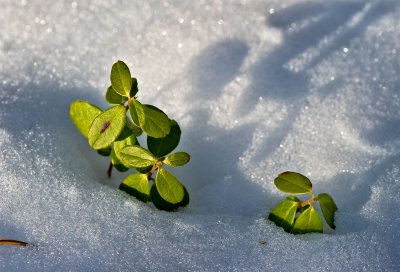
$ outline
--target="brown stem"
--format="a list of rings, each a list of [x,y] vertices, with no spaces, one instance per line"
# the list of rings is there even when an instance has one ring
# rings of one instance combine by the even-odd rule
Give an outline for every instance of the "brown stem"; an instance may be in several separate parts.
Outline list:
[[[111,178],[112,171],[113,167],[113,165],[110,161],[109,167],[107,173],[109,178]]]
[[[26,246],[29,244],[26,242],[21,241],[5,238],[0,238],[0,244],[15,245],[22,246]]]
[[[300,203],[300,207],[303,207],[310,204],[315,201],[316,201],[316,198],[311,198],[307,200]]]
[[[153,173],[160,167],[158,166],[160,166],[164,163],[161,161],[157,161],[153,166],[151,170],[148,174],[148,177],[151,178],[152,178]]]

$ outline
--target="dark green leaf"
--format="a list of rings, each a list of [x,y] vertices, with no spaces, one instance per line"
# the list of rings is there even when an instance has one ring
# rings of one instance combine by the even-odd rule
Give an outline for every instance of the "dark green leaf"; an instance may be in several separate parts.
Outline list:
[[[97,150],[98,154],[102,155],[103,156],[110,156],[112,149],[113,148],[109,147],[108,148]]]
[[[297,194],[312,193],[312,185],[309,179],[306,177],[298,173],[294,172],[285,172],[278,175],[278,176],[274,181],[275,184],[278,189],[284,192],[288,193]]]
[[[98,115],[102,113],[102,110],[95,106],[85,101],[81,100],[77,100],[77,101],[72,102],[70,106],[70,117],[72,121],[78,129],[83,136],[87,138],[89,130],[93,121]]]
[[[145,120],[145,111],[143,106],[138,100],[134,99],[132,99],[130,103],[129,110],[130,115],[135,125],[139,127],[142,127],[141,123],[142,124],[144,124]]]
[[[286,199],[280,203],[273,209],[269,215],[269,220],[273,221],[276,225],[283,228],[286,232],[290,232],[293,227],[296,211],[300,203],[289,199]]]
[[[156,138],[149,136],[147,138],[147,145],[149,149],[155,156],[159,158],[167,155],[171,152],[178,146],[180,139],[181,134],[181,130],[177,122],[171,119],[170,124],[171,126],[169,134],[167,135],[163,138]]]
[[[164,112],[157,108],[151,105],[143,105],[145,116],[143,120],[139,114],[139,122],[141,127],[145,133],[152,137],[157,138],[162,138],[169,134],[171,125],[170,126],[170,121],[168,117]]]
[[[170,166],[176,167],[177,166],[182,166],[188,163],[190,159],[190,155],[188,153],[184,152],[177,152],[172,154],[171,154],[165,158],[164,163]]]
[[[125,63],[121,61],[117,61],[117,62],[113,64],[111,71],[111,76],[110,76],[112,88],[119,94],[122,96],[129,97],[131,89],[132,81],[131,75],[129,69]]]
[[[125,103],[128,99],[127,97],[122,96],[115,91],[112,87],[111,85],[110,87],[108,87],[105,98],[108,103],[111,104],[121,104]]]
[[[293,229],[293,233],[296,234],[302,234],[306,233],[317,232],[322,233],[323,231],[323,226],[320,217],[317,212],[312,205],[309,205],[309,206],[306,210],[302,212],[296,220]]]
[[[126,120],[126,125],[133,133],[136,137],[139,137],[142,133],[143,132],[141,128],[132,123],[133,122],[129,119]]]
[[[171,211],[175,210],[180,207],[183,207],[188,205],[190,200],[188,191],[187,191],[185,187],[183,187],[184,191],[184,196],[182,201],[176,204],[174,204],[170,203],[163,199],[159,193],[155,184],[151,187],[150,196],[151,196],[151,200],[156,207],[161,210]]]
[[[145,174],[133,174],[126,177],[118,188],[122,190],[144,202],[147,202],[149,198],[150,194],[150,187],[148,179],[148,176]]]
[[[119,151],[119,157],[123,163],[125,165],[131,168],[140,168],[147,167],[153,165],[157,162],[157,158],[153,157],[155,156],[147,150],[139,146],[126,146]]]
[[[138,83],[136,78],[132,78],[132,84],[130,92],[130,97],[134,97],[137,94],[138,90]]]
[[[165,170],[161,167],[159,167],[158,170],[155,181],[156,186],[158,191],[163,199],[170,203],[174,204],[178,203],[182,201],[184,197],[184,190],[182,185],[176,177],[169,172]]]
[[[334,218],[335,213],[338,209],[334,201],[330,195],[326,193],[322,193],[317,196],[317,198],[316,198],[320,205],[322,213],[328,225],[333,229],[335,229]]]
[[[119,135],[123,129],[125,125],[126,119],[125,108],[122,104],[118,106],[115,106],[103,112],[95,118],[90,128],[88,135],[89,144],[95,149],[102,149],[106,148],[112,144]]]
[[[154,165],[151,165],[147,167],[141,167],[143,168],[137,167],[136,166],[135,170],[140,173],[146,174],[150,172],[152,170],[153,166]]]

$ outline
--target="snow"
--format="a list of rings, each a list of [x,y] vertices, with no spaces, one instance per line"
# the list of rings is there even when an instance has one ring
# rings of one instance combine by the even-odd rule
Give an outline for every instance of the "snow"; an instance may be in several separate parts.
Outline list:
[[[36,247],[21,248],[12,246],[0,246],[0,271],[400,271],[400,265],[400,124],[400,43],[400,10],[398,1],[245,1],[86,1],[2,0],[0,15],[0,216],[0,236],[32,242]],[[69,103],[77,99],[84,99],[105,108],[104,94],[108,85],[111,66],[118,58],[126,62],[139,82],[141,101],[158,106],[180,123],[183,133],[179,149],[193,155],[190,165],[173,171],[183,182],[191,195],[191,205],[174,213],[158,211],[151,205],[146,205],[115,189],[126,174],[114,174],[110,181],[106,176],[108,161],[93,152],[68,118]],[[336,216],[337,231],[327,234],[290,235],[266,219],[267,213],[285,196],[274,187],[273,178],[285,170],[298,171],[310,177],[317,193],[329,192],[340,208]]]

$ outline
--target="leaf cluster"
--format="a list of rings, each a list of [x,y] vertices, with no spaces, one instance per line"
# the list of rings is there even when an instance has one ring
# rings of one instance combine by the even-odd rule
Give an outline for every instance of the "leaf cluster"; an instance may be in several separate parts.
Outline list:
[[[164,210],[174,210],[189,203],[189,195],[186,189],[181,183],[165,166],[177,167],[187,164],[191,156],[185,152],[178,152],[172,153],[180,143],[181,129],[176,121],[170,119],[163,111],[152,105],[142,104],[136,96],[139,90],[137,79],[132,77],[129,69],[123,61],[118,61],[112,65],[110,78],[111,84],[106,91],[105,100],[112,106],[106,110],[102,110],[89,102],[81,100],[74,101],[70,106],[70,116],[72,121],[83,136],[87,138],[89,145],[101,155],[110,157],[109,177],[113,167],[122,173],[132,168],[136,172],[128,176],[123,181],[118,188],[144,202],[152,201],[157,208]],[[147,134],[147,148],[141,146],[137,138],[143,133]]]
[[[334,218],[335,213],[338,209],[334,201],[330,195],[326,193],[322,193],[315,197],[312,188],[312,183],[307,177],[295,172],[285,172],[278,175],[274,182],[277,188],[283,192],[293,194],[307,194],[311,196],[308,200],[302,201],[295,196],[289,196],[275,207],[270,213],[268,218],[278,226],[283,228],[287,232],[295,234],[301,234],[315,232],[323,233],[323,224],[319,214],[313,205],[313,203],[318,203],[323,216],[327,224],[333,229],[335,229]]]

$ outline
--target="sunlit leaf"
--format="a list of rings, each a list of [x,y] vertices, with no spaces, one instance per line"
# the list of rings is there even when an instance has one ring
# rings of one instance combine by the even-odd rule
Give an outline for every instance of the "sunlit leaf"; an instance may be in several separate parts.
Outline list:
[[[178,203],[174,204],[168,202],[164,199],[163,199],[159,193],[155,184],[151,187],[150,195],[151,199],[151,200],[156,207],[161,210],[171,211],[175,210],[180,207],[183,207],[188,205],[190,200],[188,191],[187,191],[185,187],[183,187],[184,191],[184,196],[182,201]]]
[[[184,152],[177,152],[167,156],[163,162],[168,165],[171,166],[175,167],[178,166],[182,166],[188,163],[190,159],[190,155],[188,153]]]
[[[129,110],[130,115],[135,125],[142,128],[142,124],[146,123],[145,122],[145,111],[143,106],[138,100],[134,99],[132,99],[130,103]]]
[[[141,116],[139,115],[139,120],[140,126],[143,130],[145,132],[150,136],[156,138],[162,138],[169,134],[171,126],[170,121],[168,117],[164,112],[157,108],[151,105],[143,105],[145,116],[144,120],[140,118]]]
[[[90,128],[88,135],[89,144],[95,149],[103,149],[111,145],[119,135],[124,127],[125,125],[126,117],[125,113],[127,111],[123,105],[118,105],[120,106],[115,106],[103,112],[95,118]]]
[[[277,226],[282,227],[285,231],[290,232],[293,227],[296,211],[300,204],[299,202],[291,200],[292,199],[285,199],[285,200],[279,203],[271,212],[268,217],[270,220],[274,222]]]
[[[172,204],[174,204],[178,203],[182,201],[184,197],[184,190],[182,185],[176,177],[166,170],[162,169],[164,168],[159,167],[156,177],[155,182],[158,191],[163,199]]]
[[[288,193],[297,194],[312,193],[312,185],[309,179],[306,177],[298,173],[294,172],[286,172],[279,174],[277,178],[273,181],[278,189],[284,192]]]
[[[130,168],[140,168],[147,167],[153,165],[157,162],[157,159],[152,153],[145,149],[139,146],[126,146],[119,151],[119,153],[118,157],[120,158],[124,165],[129,167]]]
[[[317,212],[312,205],[309,205],[309,206],[306,210],[302,212],[296,220],[292,231],[295,234],[302,234],[306,233],[317,232],[322,233],[323,231],[323,226],[320,217]]]
[[[334,201],[330,195],[326,193],[323,193],[318,195],[316,199],[319,202],[322,213],[328,225],[333,229],[335,229],[334,218],[335,213],[338,209]]]
[[[150,194],[150,187],[148,179],[148,176],[145,174],[132,174],[125,178],[119,187],[119,189],[123,190],[129,194],[134,196],[138,199],[144,202],[147,202],[149,198]]]
[[[102,110],[95,106],[85,101],[81,100],[77,100],[77,101],[72,102],[70,106],[70,117],[72,121],[78,129],[83,136],[87,138],[89,130],[93,121],[98,115],[102,113]]]
[[[137,140],[135,136],[131,130],[126,126],[125,126],[123,130],[114,143],[114,150],[117,157],[122,163],[123,165],[123,162],[119,156],[119,151],[123,148],[127,146],[136,145],[138,144]],[[128,167],[127,165],[124,166]]]
[[[119,94],[122,96],[129,97],[131,89],[132,81],[131,75],[128,66],[122,61],[117,61],[117,62],[113,64],[110,77],[111,83],[112,88]]]
[[[128,99],[127,97],[122,96],[113,89],[111,85],[110,87],[108,87],[105,98],[106,100],[109,104],[121,104],[125,103]]]

